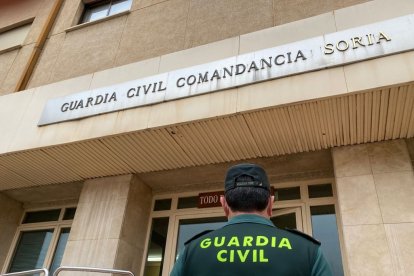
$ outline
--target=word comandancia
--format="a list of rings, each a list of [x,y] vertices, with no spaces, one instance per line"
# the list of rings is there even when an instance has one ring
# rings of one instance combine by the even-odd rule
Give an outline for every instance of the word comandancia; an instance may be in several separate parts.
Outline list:
[[[263,262],[261,263],[269,262],[269,260],[266,256],[266,249],[273,248],[292,250],[292,246],[288,238],[283,238],[260,236],[250,236],[236,237],[238,236],[229,237],[221,236],[223,237],[206,238],[201,241],[199,245],[201,249],[207,249],[213,247],[217,249],[216,259],[220,262],[231,262],[239,261],[243,263],[246,262]]]
[[[190,86],[197,84],[201,84],[207,82],[216,81],[230,77],[236,76],[244,74],[272,68],[273,65],[277,66],[281,66],[285,64],[294,63],[307,59],[302,51],[300,50],[294,52],[289,52],[273,56],[262,58],[258,61],[252,61],[247,64],[241,63],[219,69],[215,69],[214,71],[206,71],[201,73],[188,75],[189,76],[177,78],[176,85],[179,89],[187,85]]]

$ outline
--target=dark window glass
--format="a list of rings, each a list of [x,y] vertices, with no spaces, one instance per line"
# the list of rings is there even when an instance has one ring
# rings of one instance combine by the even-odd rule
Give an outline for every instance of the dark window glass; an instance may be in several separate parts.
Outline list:
[[[171,204],[172,200],[170,199],[159,199],[161,200],[156,200],[154,205],[154,209],[152,210],[156,211],[169,210],[171,209]]]
[[[109,11],[110,5],[110,3],[104,3],[100,4],[91,6],[86,6],[85,9],[84,17],[83,18],[82,23],[94,21],[101,19],[107,16]]]
[[[48,229],[46,230],[41,230],[26,232],[22,232],[17,246],[8,272],[17,272],[36,269],[43,268],[45,259],[52,237],[53,233],[53,229]]]
[[[49,271],[52,276],[54,272],[60,265],[63,257],[63,255],[64,251],[67,243],[70,231],[70,228],[63,228],[60,233],[59,239],[54,254],[51,266]]]
[[[144,275],[161,276],[162,272],[167,235],[168,230],[169,218],[167,217],[165,218],[153,218],[152,224],[151,235],[148,247],[148,254],[145,269]]]
[[[193,208],[197,208],[198,204],[198,196],[193,196],[195,197],[187,197],[179,198],[178,201],[177,209]]]
[[[296,213],[289,213],[287,214],[281,215],[272,217],[271,220],[274,224],[276,226],[279,228],[283,229],[287,228],[292,229],[297,229],[296,220]]]
[[[63,220],[73,220],[76,212],[76,208],[66,208],[65,211],[64,215]]]
[[[51,221],[56,221],[58,220],[60,215],[61,209],[56,209],[54,210],[37,211],[33,212],[27,212],[23,221],[23,224],[30,223],[46,222]]]
[[[310,198],[331,197],[333,196],[332,185],[330,184],[322,184],[320,185],[312,185],[308,186],[309,199]]]
[[[275,191],[275,201],[290,200],[300,199],[301,198],[300,193],[300,187],[291,187],[289,188],[276,188]]]
[[[314,206],[310,207],[311,211],[312,228],[313,232],[313,236],[317,239],[322,243],[321,247],[325,257],[330,265],[333,273],[333,275],[341,276],[344,275],[342,263],[337,224],[334,205],[325,205],[323,206]]]

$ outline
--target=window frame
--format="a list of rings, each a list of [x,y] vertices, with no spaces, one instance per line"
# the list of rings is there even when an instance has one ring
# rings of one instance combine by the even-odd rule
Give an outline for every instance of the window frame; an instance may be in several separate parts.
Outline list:
[[[129,12],[132,6],[132,0],[129,0],[131,5],[127,10],[113,14],[110,14],[111,9],[115,0],[102,0],[100,1],[95,1],[91,3],[85,3],[83,6],[83,10],[79,19],[78,24],[78,25],[89,24],[93,23],[94,22],[99,22],[105,20],[105,19],[124,14],[124,13]],[[90,10],[96,7],[102,6],[108,4],[109,2],[109,6],[108,8],[105,16],[101,18],[94,20],[84,21],[86,13]]]
[[[300,199],[277,201],[273,202],[273,209],[280,209],[301,207],[303,223],[303,231],[308,234],[312,235],[312,227],[311,206],[329,205],[333,205],[335,209],[336,221],[337,225],[340,249],[344,275],[348,275],[348,265],[346,257],[346,252],[343,234],[343,229],[342,220],[339,208],[336,184],[334,178],[322,178],[318,179],[276,183],[270,183],[273,188],[287,188],[300,186]],[[219,191],[216,189],[211,189],[183,193],[171,194],[154,195],[152,202],[150,215],[149,217],[146,238],[146,242],[141,267],[141,275],[143,275],[146,265],[148,250],[148,245],[151,234],[152,218],[169,217],[169,222],[167,236],[167,242],[165,250],[165,256],[162,275],[167,275],[168,269],[172,267],[175,259],[172,252],[175,252],[176,244],[175,238],[177,237],[177,224],[178,219],[189,218],[201,218],[214,216],[223,214],[222,207],[202,208],[204,209],[192,208],[178,209],[178,199],[184,197],[198,196],[198,193]],[[331,184],[333,195],[329,197],[310,198],[308,192],[308,185],[327,184]],[[161,199],[171,199],[171,206],[170,210],[154,211],[155,201]]]
[[[42,268],[46,268],[49,269],[52,263],[59,239],[62,228],[67,228],[71,229],[73,219],[69,220],[63,220],[64,214],[67,208],[76,208],[76,205],[70,204],[72,205],[56,206],[38,208],[25,209],[20,219],[20,223],[17,228],[10,247],[5,260],[1,273],[3,274],[7,273],[10,268],[11,264],[16,252],[20,239],[22,233],[24,232],[40,230],[53,229],[52,238],[49,245]],[[27,213],[39,211],[51,210],[53,209],[60,209],[59,217],[57,221],[53,221],[30,223],[23,223]]]

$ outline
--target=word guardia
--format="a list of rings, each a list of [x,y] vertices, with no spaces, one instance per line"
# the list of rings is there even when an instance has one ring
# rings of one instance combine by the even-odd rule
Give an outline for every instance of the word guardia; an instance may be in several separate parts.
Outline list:
[[[238,237],[234,236],[229,238],[224,236],[220,237],[208,238],[202,240],[199,245],[201,249],[206,249],[213,247],[221,249],[217,253],[216,257],[219,262],[234,262],[237,260],[243,263],[247,261],[252,262],[269,262],[265,255],[267,248],[275,248],[293,250],[289,239],[285,238],[278,239],[277,237],[271,236],[273,237],[261,236],[260,235],[255,237],[251,236]]]
[[[224,59],[117,84],[111,86],[94,89],[58,98],[48,100],[38,124],[40,126],[60,122],[74,120],[91,116],[170,101],[237,87],[307,72],[325,69],[407,51],[414,50],[414,15],[408,15],[389,20],[320,36],[288,44],[235,56]]]

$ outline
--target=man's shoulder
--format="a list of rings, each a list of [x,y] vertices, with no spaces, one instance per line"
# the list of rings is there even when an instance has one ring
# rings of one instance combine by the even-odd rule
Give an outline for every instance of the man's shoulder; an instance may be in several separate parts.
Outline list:
[[[197,239],[202,237],[208,234],[209,233],[215,231],[213,230],[206,230],[204,231],[199,233],[195,235],[186,241],[185,242],[184,244],[186,245]]]
[[[321,245],[321,242],[309,235],[296,229],[284,228],[286,229],[281,229],[279,230],[287,232],[289,233],[297,238],[304,240],[309,241],[317,245]]]

